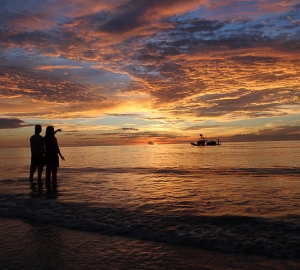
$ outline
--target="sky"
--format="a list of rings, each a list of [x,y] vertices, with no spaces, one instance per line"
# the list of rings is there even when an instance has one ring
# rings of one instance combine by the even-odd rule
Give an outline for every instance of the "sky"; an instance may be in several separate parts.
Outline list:
[[[42,135],[49,124],[57,128],[62,128],[63,132],[57,134],[60,146],[185,143],[196,142],[200,133],[211,139],[219,138],[223,141],[300,140],[300,5],[298,0],[259,0],[253,1],[211,0],[13,0],[0,0],[0,147],[28,146],[30,137],[34,132],[34,125],[41,124],[43,128]]]

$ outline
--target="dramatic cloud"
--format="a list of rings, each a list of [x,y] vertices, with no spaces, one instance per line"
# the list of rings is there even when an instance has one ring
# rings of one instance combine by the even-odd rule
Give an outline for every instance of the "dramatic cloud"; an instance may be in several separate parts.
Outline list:
[[[87,132],[98,129],[109,139],[110,131],[129,127],[161,133],[160,140],[183,140],[194,133],[181,136],[182,131],[193,132],[195,126],[205,128],[210,132],[232,136],[238,134],[256,134],[261,130],[265,130],[272,123],[282,127],[282,120],[288,126],[296,128],[300,126],[299,116],[300,112],[300,6],[297,0],[253,1],[165,0],[105,0],[101,1],[89,0],[84,1],[70,0],[63,1],[41,0],[1,0],[0,5],[0,116],[4,119],[15,118],[30,125],[37,121],[47,123],[52,120],[56,123],[62,123],[72,129],[77,125]],[[138,132],[134,135],[129,132],[122,136],[145,136]],[[251,127],[246,127],[251,120]],[[148,142],[152,137],[146,136]]]

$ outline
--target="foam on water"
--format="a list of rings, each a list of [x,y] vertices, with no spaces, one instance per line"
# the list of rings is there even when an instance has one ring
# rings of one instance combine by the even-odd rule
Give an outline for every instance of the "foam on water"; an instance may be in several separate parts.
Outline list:
[[[77,204],[59,202],[53,199],[53,194],[48,194],[48,197],[40,198],[30,198],[20,195],[0,194],[0,217],[20,219],[38,223],[45,223],[70,229],[97,232],[108,235],[119,235],[141,239],[202,248],[225,252],[239,252],[287,258],[300,258],[300,221],[300,216],[289,216],[279,219],[258,218],[243,216],[215,216],[165,215],[161,216],[154,213],[148,213],[140,211],[131,211],[121,208],[95,208]]]

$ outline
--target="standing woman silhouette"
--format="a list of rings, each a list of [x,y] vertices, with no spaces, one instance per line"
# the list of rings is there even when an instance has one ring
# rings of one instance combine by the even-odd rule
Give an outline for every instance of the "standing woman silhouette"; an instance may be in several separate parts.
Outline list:
[[[55,187],[57,183],[57,169],[59,166],[59,155],[63,161],[64,160],[65,160],[63,156],[61,155],[57,140],[53,126],[48,126],[46,129],[45,138],[44,136],[45,152],[46,173],[46,182],[50,183],[51,175],[52,177],[52,183]]]

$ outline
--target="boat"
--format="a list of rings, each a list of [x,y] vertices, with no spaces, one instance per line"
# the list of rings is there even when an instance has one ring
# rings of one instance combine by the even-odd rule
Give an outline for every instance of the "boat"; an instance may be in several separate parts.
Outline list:
[[[212,146],[221,145],[221,142],[218,138],[217,142],[216,140],[207,140],[202,136],[204,135],[200,134],[201,140],[198,140],[197,143],[191,143],[191,145],[196,146]]]

